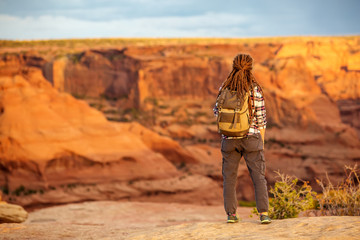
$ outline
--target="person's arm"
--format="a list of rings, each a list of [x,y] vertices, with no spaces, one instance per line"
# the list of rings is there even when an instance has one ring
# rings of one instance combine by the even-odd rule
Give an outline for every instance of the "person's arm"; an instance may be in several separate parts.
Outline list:
[[[221,90],[221,86],[219,89],[219,93],[217,97],[216,102],[213,108],[214,116],[217,117],[218,117],[219,109],[218,110],[218,105],[217,101]]]
[[[256,123],[261,135],[264,144],[265,138],[265,131],[267,122],[266,115],[265,103],[264,98],[261,93],[262,92],[258,91],[258,88],[256,88],[255,95],[255,111]]]
[[[216,102],[213,108],[213,112],[215,117],[219,116],[218,115],[219,110],[217,106],[217,104]]]
[[[264,145],[265,135],[265,128],[261,129],[259,129],[260,131],[261,136],[262,136],[263,143]]]

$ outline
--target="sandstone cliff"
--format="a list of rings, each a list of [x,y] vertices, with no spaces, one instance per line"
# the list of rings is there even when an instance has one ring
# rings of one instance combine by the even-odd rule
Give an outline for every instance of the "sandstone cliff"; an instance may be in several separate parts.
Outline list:
[[[204,181],[200,192],[220,187],[208,177],[196,176],[186,177],[177,170],[176,165],[185,162],[196,163],[195,158],[185,149],[169,138],[160,136],[138,124],[114,123],[107,121],[102,113],[90,107],[86,102],[77,100],[67,93],[57,92],[43,77],[41,71],[35,68],[28,68],[23,70],[21,75],[0,78],[0,99],[1,105],[0,128],[1,137],[0,142],[0,185],[5,193],[4,198],[12,202],[16,202],[25,206],[43,203],[61,203],[91,199],[114,199],[140,197],[145,193],[168,192],[172,193],[183,192],[191,194],[199,187],[194,185],[187,187],[189,181],[195,182]],[[203,199],[210,201],[209,194],[201,194]],[[148,188],[148,181],[153,186]],[[163,186],[168,182],[168,187]]]
[[[171,44],[148,46],[125,45],[121,46],[82,48],[76,51],[62,48],[62,54],[37,52],[29,49],[22,52],[12,49],[11,54],[0,49],[1,103],[0,127],[1,131],[1,169],[0,184],[10,195],[25,205],[40,203],[78,201],[86,199],[145,199],[153,201],[173,201],[188,202],[197,197],[204,196],[199,202],[208,204],[220,201],[222,179],[221,172],[220,139],[217,133],[211,108],[219,87],[229,72],[234,55],[240,52],[248,52],[255,58],[254,73],[264,89],[269,122],[266,137],[267,178],[270,185],[275,181],[275,169],[309,181],[316,189],[315,178],[325,178],[327,172],[332,182],[342,179],[344,164],[351,165],[360,161],[360,102],[360,37],[347,38],[313,38],[242,42],[227,44]],[[238,197],[252,201],[254,197],[246,166],[242,160],[239,170]],[[90,106],[102,111],[108,119],[127,123],[108,122],[104,115]],[[208,189],[216,189],[213,194],[208,194]],[[140,122],[151,130],[145,128],[136,122]]]
[[[145,107],[147,100],[156,98],[168,100],[179,99],[212,99],[216,94],[221,83],[226,77],[230,69],[233,56],[239,52],[248,52],[255,58],[255,74],[259,82],[263,84],[269,99],[270,111],[275,114],[269,114],[269,121],[274,124],[310,124],[314,121],[318,123],[324,121],[343,122],[357,128],[359,124],[357,120],[360,94],[360,69],[359,38],[355,37],[351,39],[334,38],[326,39],[321,38],[289,40],[283,42],[269,43],[234,44],[180,45],[148,46],[128,46],[118,49],[91,49],[61,57],[55,56],[49,59],[35,53],[14,54],[2,55],[0,74],[10,75],[20,71],[22,66],[32,66],[41,68],[44,75],[58,90],[67,92],[79,97],[100,97],[117,100],[120,107],[125,106]],[[320,109],[335,108],[327,112],[331,112],[331,117],[323,118]],[[284,113],[283,108],[294,109],[289,115]]]

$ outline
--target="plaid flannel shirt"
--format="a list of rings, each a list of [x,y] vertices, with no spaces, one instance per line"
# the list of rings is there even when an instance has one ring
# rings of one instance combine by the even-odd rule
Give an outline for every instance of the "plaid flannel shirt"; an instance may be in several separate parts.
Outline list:
[[[261,93],[257,86],[255,86],[254,89],[254,93],[252,92],[251,91],[250,95],[254,117],[248,133],[247,135],[251,135],[255,134],[260,133],[260,129],[265,129],[267,124],[266,115],[265,103],[264,98]],[[217,103],[216,103],[213,109],[215,117],[217,117],[219,112],[218,108]],[[231,139],[236,138],[240,138],[238,137],[228,137],[224,135],[221,136],[224,138]],[[254,98],[255,96],[255,101],[253,102]],[[219,92],[221,89],[220,87]]]

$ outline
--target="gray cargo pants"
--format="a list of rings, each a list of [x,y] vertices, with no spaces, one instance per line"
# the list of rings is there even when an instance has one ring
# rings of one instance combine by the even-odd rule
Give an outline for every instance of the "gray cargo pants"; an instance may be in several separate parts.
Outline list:
[[[223,158],[222,161],[222,173],[224,182],[223,187],[224,206],[226,213],[235,213],[237,208],[236,187],[238,167],[241,157],[244,156],[255,190],[255,199],[258,212],[267,212],[269,203],[268,197],[267,184],[265,177],[265,161],[263,149],[263,142],[260,134],[256,134],[240,139],[222,139],[221,150]]]

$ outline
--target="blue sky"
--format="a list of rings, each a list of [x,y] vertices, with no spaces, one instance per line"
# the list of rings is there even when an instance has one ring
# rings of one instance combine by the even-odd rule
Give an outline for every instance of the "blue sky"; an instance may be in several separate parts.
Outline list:
[[[244,0],[176,0],[102,0],[0,0],[0,39],[52,39],[77,38],[128,37],[255,37],[278,36],[317,36],[360,35],[360,0]]]

